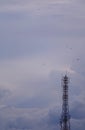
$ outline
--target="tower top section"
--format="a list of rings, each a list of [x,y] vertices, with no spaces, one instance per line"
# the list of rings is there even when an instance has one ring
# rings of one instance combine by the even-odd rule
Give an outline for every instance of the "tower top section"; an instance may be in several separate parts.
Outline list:
[[[69,79],[67,75],[65,75],[62,79],[64,85],[67,85],[69,83]]]

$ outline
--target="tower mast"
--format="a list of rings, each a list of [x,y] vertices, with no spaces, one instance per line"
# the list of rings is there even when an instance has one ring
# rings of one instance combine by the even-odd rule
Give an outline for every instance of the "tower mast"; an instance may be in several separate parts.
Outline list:
[[[65,75],[62,80],[63,84],[62,83],[63,90],[63,94],[62,98],[63,102],[62,107],[62,112],[60,122],[61,130],[70,130],[70,118],[69,111],[68,98],[68,87],[69,79],[67,75]]]

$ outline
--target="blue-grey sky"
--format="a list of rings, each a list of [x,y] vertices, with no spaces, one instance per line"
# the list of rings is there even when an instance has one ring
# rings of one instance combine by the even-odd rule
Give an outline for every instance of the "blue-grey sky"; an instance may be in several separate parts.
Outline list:
[[[41,130],[59,130],[59,121],[61,112],[62,104],[62,94],[61,79],[67,72],[70,79],[69,90],[69,100],[71,119],[71,129],[84,130],[85,128],[85,74],[85,0],[23,0],[0,0],[0,129],[3,130]]]

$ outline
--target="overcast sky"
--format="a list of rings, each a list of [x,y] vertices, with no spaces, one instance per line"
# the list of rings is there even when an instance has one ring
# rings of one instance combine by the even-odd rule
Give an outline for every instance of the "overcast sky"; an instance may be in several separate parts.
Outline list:
[[[0,129],[3,130],[60,130],[59,121],[62,109],[62,92],[61,81],[62,77],[67,73],[70,79],[69,88],[69,101],[71,120],[71,129],[74,130],[85,130],[85,1],[83,0],[21,0],[0,0]]]

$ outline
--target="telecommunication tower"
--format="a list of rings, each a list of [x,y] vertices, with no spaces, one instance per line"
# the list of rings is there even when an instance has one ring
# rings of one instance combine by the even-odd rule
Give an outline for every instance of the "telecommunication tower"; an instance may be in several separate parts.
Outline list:
[[[62,80],[63,93],[62,100],[63,100],[62,111],[60,122],[60,124],[61,130],[70,130],[70,118],[69,111],[68,98],[68,87],[69,79],[67,75],[65,75]]]

